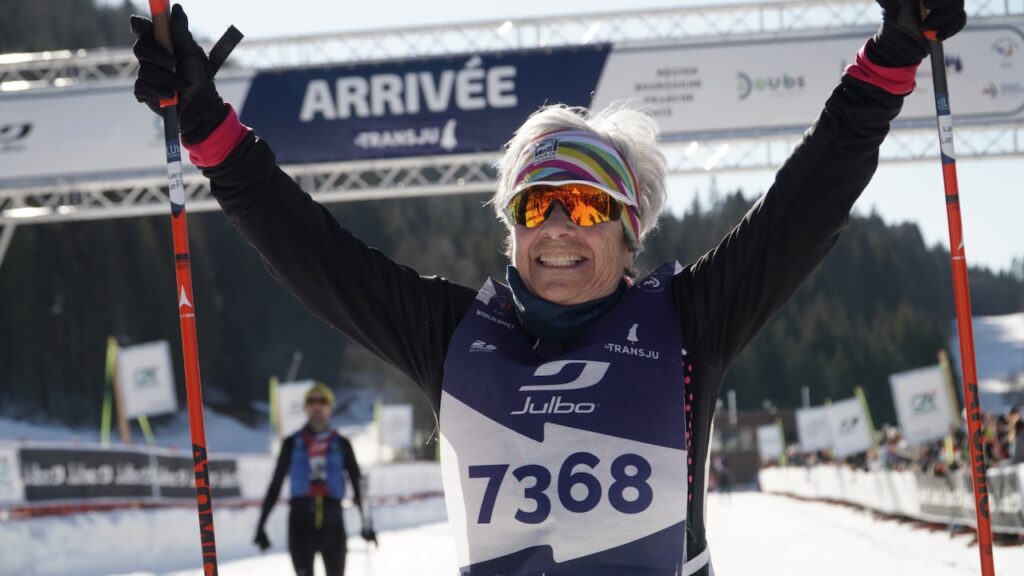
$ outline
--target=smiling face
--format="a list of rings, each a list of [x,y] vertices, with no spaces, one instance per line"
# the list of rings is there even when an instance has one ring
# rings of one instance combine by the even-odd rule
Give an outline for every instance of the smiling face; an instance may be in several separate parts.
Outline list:
[[[555,304],[572,305],[600,299],[613,293],[633,260],[635,254],[628,249],[621,221],[611,221],[588,227],[578,226],[571,221],[560,204],[552,208],[549,216],[541,225],[534,228],[518,225],[513,227],[512,248],[514,264],[528,291]]]

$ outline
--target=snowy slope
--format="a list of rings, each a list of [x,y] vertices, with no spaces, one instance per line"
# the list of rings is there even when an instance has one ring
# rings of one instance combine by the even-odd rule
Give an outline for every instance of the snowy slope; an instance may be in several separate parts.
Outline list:
[[[974,317],[972,323],[979,388],[981,393],[981,406],[984,411],[1005,412],[1015,404],[1024,401],[1024,312],[1000,316],[986,316]],[[953,334],[950,340],[954,370],[960,373],[960,356],[958,332],[955,320],[952,324]]]

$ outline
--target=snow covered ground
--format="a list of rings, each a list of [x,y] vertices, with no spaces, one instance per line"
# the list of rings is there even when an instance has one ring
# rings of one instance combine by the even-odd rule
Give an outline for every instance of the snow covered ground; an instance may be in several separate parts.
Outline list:
[[[709,536],[717,575],[762,576],[896,574],[903,576],[960,576],[980,573],[978,552],[970,534],[952,536],[944,530],[931,531],[918,524],[879,519],[872,514],[850,508],[746,491],[728,496],[711,495],[708,514]],[[186,507],[164,510],[130,510],[6,521],[0,513],[0,576],[201,576],[195,509]],[[380,549],[370,551],[358,536],[349,541],[348,576],[452,576],[457,573],[453,540],[448,525],[437,521],[445,515],[440,497],[377,508]],[[261,556],[251,542],[257,513],[256,507],[234,508],[215,508],[220,571],[223,576],[289,576],[293,573],[286,548],[283,508],[273,514],[267,528],[275,547]],[[250,429],[208,410],[207,425],[208,437],[233,452],[267,451],[268,429]],[[0,418],[0,438],[96,442],[93,431],[71,430],[51,424],[34,425]],[[1024,575],[1024,545],[995,547],[995,565],[998,576]],[[348,428],[362,463],[369,464],[377,453],[373,427],[349,422],[335,422]],[[380,473],[374,491],[383,494],[437,490],[423,478],[404,480],[409,486],[389,486]],[[156,434],[163,444],[187,445],[187,426],[171,424]],[[359,527],[354,515],[348,521],[351,530]],[[317,576],[323,576],[322,565],[317,564]]]
[[[977,547],[970,544],[973,537],[966,534],[952,536],[946,531],[932,531],[915,524],[879,519],[868,513],[841,506],[804,501],[754,492],[745,492],[727,496],[711,495],[708,513],[709,533],[716,573],[720,576],[789,576],[800,575],[861,576],[865,574],[897,574],[901,576],[961,576],[981,573]],[[452,576],[456,573],[455,556],[449,528],[444,522],[412,528],[381,532],[379,549],[370,551],[358,537],[350,539],[347,575],[352,576]],[[288,555],[282,552],[220,563],[221,576],[279,576],[293,574]],[[1024,572],[1024,546],[996,546],[994,558],[997,576],[1018,576]],[[201,576],[200,569],[164,573],[132,571],[127,565],[121,576]],[[323,576],[322,566],[318,564],[316,576]]]

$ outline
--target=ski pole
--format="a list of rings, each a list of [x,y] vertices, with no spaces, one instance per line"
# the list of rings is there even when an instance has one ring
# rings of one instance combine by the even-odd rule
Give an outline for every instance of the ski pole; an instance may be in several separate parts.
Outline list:
[[[173,248],[175,260],[179,315],[187,395],[188,417],[190,428],[203,567],[206,576],[216,576],[218,572],[215,539],[212,498],[209,477],[197,343],[194,302],[192,288],[187,224],[176,107],[176,98],[160,102],[164,112],[164,128],[168,177],[168,189],[171,207]],[[173,53],[173,46],[170,34],[168,0],[149,0],[156,39],[164,48]]]
[[[987,471],[983,447],[984,440],[976,370],[967,264],[964,245],[955,158],[953,128],[943,46],[934,31],[923,31],[929,42],[941,161],[947,209],[954,294],[961,355],[962,381],[968,428],[972,481],[974,492],[979,550],[983,576],[995,576],[988,498]]]

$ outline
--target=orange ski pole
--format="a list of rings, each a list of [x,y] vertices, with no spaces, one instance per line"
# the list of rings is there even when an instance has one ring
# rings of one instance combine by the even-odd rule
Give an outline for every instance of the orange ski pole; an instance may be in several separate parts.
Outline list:
[[[209,476],[204,419],[191,275],[187,222],[176,109],[177,97],[160,103],[164,112],[164,128],[168,176],[168,188],[171,207],[173,244],[176,272],[178,304],[186,384],[188,415],[190,428],[203,567],[206,576],[214,576],[218,574],[211,489]],[[156,39],[164,48],[173,53],[169,22],[170,14],[168,0],[149,0]]]
[[[967,263],[964,246],[955,158],[953,128],[943,46],[934,31],[925,31],[924,35],[929,41],[941,160],[947,209],[953,282],[961,357],[963,389],[969,438],[970,470],[973,485],[982,576],[995,576],[987,480],[987,469],[984,453],[984,436],[976,369]]]

